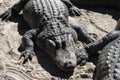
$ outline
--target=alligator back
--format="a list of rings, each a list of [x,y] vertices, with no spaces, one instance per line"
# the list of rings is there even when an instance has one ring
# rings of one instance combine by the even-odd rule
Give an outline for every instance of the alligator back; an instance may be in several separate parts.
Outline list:
[[[66,19],[68,19],[68,10],[66,6],[61,0],[30,0],[25,6],[23,9],[23,16],[26,21],[32,28],[38,27],[40,28],[47,27],[51,25],[52,26],[57,24],[57,21],[59,24],[59,22],[63,23],[61,22],[66,22]],[[63,21],[60,21],[61,20]],[[55,24],[52,24],[53,23]]]
[[[97,64],[96,68],[95,79],[96,80],[120,80],[120,36],[119,38],[111,42],[105,47],[103,49],[100,53]]]

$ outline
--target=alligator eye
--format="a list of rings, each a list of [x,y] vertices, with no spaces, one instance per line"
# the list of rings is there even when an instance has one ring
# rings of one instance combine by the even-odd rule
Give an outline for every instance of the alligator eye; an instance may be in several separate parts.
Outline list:
[[[55,42],[56,44],[56,49],[57,51],[60,47],[60,46],[59,42]]]
[[[49,39],[47,39],[46,42],[46,46],[51,47],[55,47],[56,46],[54,42],[55,41],[53,41]]]
[[[64,40],[62,43],[62,47],[64,50],[66,46],[66,42]]]

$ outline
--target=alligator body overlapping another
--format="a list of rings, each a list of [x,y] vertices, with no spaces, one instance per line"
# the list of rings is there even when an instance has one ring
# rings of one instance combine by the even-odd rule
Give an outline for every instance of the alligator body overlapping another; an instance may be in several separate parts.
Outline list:
[[[120,73],[120,37],[116,39],[111,42],[106,46],[99,52],[99,55],[97,63],[96,68],[94,75],[94,80],[120,80],[120,75],[119,77]]]
[[[10,18],[12,16],[16,17],[18,13],[19,14],[22,9],[23,11],[23,17],[25,21],[29,24],[32,29],[26,32],[23,36],[22,40],[22,44],[24,48],[24,50],[22,53],[21,57],[25,57],[24,62],[22,63],[24,63],[29,59],[31,59],[33,54],[34,54],[34,43],[42,50],[48,53],[51,58],[52,58],[59,68],[60,68],[65,71],[69,71],[74,69],[77,64],[77,59],[75,54],[76,52],[76,48],[75,44],[78,39],[87,43],[93,42],[93,38],[92,40],[84,28],[78,25],[73,24],[69,24],[68,17],[69,15],[68,10],[69,8],[69,11],[79,14],[79,9],[74,6],[69,0],[21,0],[17,3],[11,8],[0,16],[1,18],[1,20],[6,20]],[[33,42],[33,39],[35,39],[35,42]],[[80,62],[79,60],[78,62]]]
[[[117,27],[115,31],[112,32],[113,35],[114,33],[112,40],[113,38],[113,41],[109,41],[111,42],[107,44],[103,49],[99,51],[98,61],[97,62],[96,67],[93,78],[95,80],[120,80],[120,75],[119,77],[120,73],[120,30],[119,32],[120,21],[117,22],[119,23],[115,26]]]
[[[81,54],[76,55],[80,58],[79,59],[83,59],[82,58],[79,57],[82,57],[80,56],[84,54],[85,55],[89,57],[85,59],[84,57],[84,59],[87,60],[89,60],[87,59],[94,56],[98,56],[98,61],[97,59],[96,63],[97,61],[95,71],[93,76],[93,80],[120,80],[120,58],[119,60],[120,56],[120,32],[119,30],[115,30],[111,32],[110,32],[105,36],[99,40],[96,41],[89,44],[84,47],[85,48],[80,49],[81,53],[80,51]]]

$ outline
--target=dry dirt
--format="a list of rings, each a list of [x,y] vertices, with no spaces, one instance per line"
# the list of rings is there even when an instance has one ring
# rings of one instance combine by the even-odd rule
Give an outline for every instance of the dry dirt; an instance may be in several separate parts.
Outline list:
[[[4,22],[6,21],[0,21],[0,80],[8,80],[8,78],[11,80],[52,80],[50,79],[54,76],[57,77],[61,77],[66,78],[70,80],[90,80],[92,79],[93,72],[95,67],[92,62],[86,62],[88,63],[84,66],[82,66],[78,65],[75,69],[73,73],[63,72],[56,68],[56,67],[53,61],[44,53],[37,50],[36,51],[37,54],[34,56],[32,61],[28,61],[27,63],[23,65],[22,62],[23,59],[19,60],[18,60],[21,53],[19,51],[21,43],[21,39],[24,33],[28,28],[26,28],[25,24],[23,28],[23,26],[24,22],[22,22],[23,20],[19,16],[18,20],[19,18],[18,22],[12,21]],[[81,25],[85,27],[88,31],[89,33],[93,33],[97,35],[98,36],[97,39],[99,39],[106,34],[111,31],[114,30],[115,27],[118,19],[119,13],[119,11],[109,8],[101,8],[103,7],[95,8],[96,7],[87,8],[85,7],[84,9],[80,9],[82,14],[80,17],[76,16],[72,18],[70,18],[70,20],[75,22],[75,20]],[[0,14],[2,13],[14,4],[14,3],[19,0],[0,0]],[[84,45],[80,42],[78,42],[80,48],[81,47]],[[39,56],[38,54],[39,52]],[[80,78],[81,76],[81,79]]]

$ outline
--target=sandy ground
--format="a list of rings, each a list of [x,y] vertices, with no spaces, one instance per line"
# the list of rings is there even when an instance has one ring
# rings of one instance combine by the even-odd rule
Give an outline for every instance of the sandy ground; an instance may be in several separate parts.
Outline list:
[[[32,61],[28,61],[27,63],[23,65],[22,62],[23,59],[19,60],[18,60],[21,53],[19,51],[21,43],[21,39],[24,33],[28,30],[27,25],[25,25],[21,17],[17,18],[19,19],[18,22],[13,21],[3,22],[5,21],[0,21],[0,80],[8,79],[13,80],[51,80],[52,77],[60,77],[65,78],[71,80],[91,80],[95,66],[90,62],[86,62],[88,63],[84,66],[82,66],[78,65],[75,69],[73,73],[64,72],[60,70],[55,66],[54,62],[50,59],[48,55],[44,53],[37,50],[36,51],[37,54],[34,56]],[[70,18],[71,21],[75,21],[75,20],[81,25],[85,27],[88,31],[88,32],[93,34],[93,33],[97,35],[97,39],[99,39],[106,34],[111,31],[114,30],[115,27],[118,19],[119,13],[118,11],[110,8],[104,8],[100,7],[98,8],[88,7],[90,8],[83,7],[83,9],[80,9],[82,14],[80,17],[74,16],[76,17]],[[16,1],[12,0],[0,0],[0,14],[2,13],[14,4],[17,0]],[[80,42],[78,42],[77,46],[79,47],[83,47],[81,46],[85,45]]]

